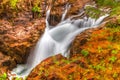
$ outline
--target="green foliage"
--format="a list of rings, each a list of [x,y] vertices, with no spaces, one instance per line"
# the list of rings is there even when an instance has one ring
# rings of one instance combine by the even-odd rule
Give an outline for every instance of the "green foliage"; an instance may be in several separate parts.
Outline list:
[[[56,58],[57,57],[53,56],[53,60],[55,60],[53,62],[57,65],[61,64],[60,63]]]
[[[0,80],[6,80],[7,78],[7,74],[5,73],[0,76]]]
[[[99,6],[112,7],[112,8],[117,6],[118,4],[119,3],[114,0],[96,0],[96,2]]]
[[[109,57],[109,61],[113,63],[118,59],[114,56],[113,55],[110,59]]]
[[[108,38],[108,41],[111,41],[111,43],[114,39],[114,37],[112,36],[108,36],[107,40]]]
[[[36,12],[40,13],[41,10],[39,6],[38,8],[38,5],[36,5],[32,8],[32,12]]]
[[[113,76],[113,78],[117,78],[118,77],[118,73],[114,73]]]
[[[35,6],[33,6],[32,10],[33,14],[33,18],[35,18],[35,15],[39,15],[36,17],[41,17],[41,13],[40,15],[41,10],[39,6],[37,5],[39,4],[35,4]]]
[[[116,15],[114,16],[119,15],[120,15],[120,5],[119,7],[120,3],[120,2],[115,0],[95,0],[97,4],[101,7],[107,7],[111,8],[111,13],[110,14],[111,16]]]
[[[67,64],[70,64],[72,62],[69,60],[62,59],[64,60],[61,61]]]
[[[97,65],[93,67],[95,68],[93,69],[100,70],[100,69],[104,70],[104,67],[100,65]]]
[[[106,30],[109,32],[109,36],[106,37],[107,40],[111,42],[115,42],[119,43],[120,37],[118,34],[119,34],[120,30],[119,19],[114,22],[110,22],[106,24],[106,28],[107,26]]]
[[[89,66],[97,71],[101,70],[105,70],[105,67],[100,64],[96,65],[91,65]]]
[[[85,9],[86,14],[91,17],[93,18],[97,18],[103,13],[98,9],[96,8],[91,6],[87,6]]]
[[[105,71],[106,70],[105,66],[105,62],[103,61],[102,60],[99,64],[95,65],[90,65],[90,67],[97,71],[101,70]]]
[[[15,80],[23,80],[21,78],[17,77],[16,76]]]
[[[117,54],[118,52],[118,50],[112,50],[111,54],[112,53],[113,54]]]
[[[114,23],[110,22],[106,24],[106,27],[110,28],[114,28],[118,27],[118,25]]]
[[[49,74],[49,73],[48,69],[47,71],[46,69],[44,74],[47,78]]]
[[[83,49],[82,51],[81,49],[81,54],[86,57],[87,55],[88,57],[89,53],[87,50]]]
[[[116,15],[120,15],[120,6],[116,6],[118,7],[113,8],[111,12],[111,15],[115,16]]]
[[[119,32],[120,32],[119,19],[116,21],[118,23],[113,23],[111,22],[107,23],[106,27],[108,28],[106,29],[112,28],[111,31],[112,33]]]
[[[23,77],[13,77],[12,80],[27,80],[27,76]]]
[[[17,4],[18,0],[10,0],[10,6],[14,9],[15,9]]]

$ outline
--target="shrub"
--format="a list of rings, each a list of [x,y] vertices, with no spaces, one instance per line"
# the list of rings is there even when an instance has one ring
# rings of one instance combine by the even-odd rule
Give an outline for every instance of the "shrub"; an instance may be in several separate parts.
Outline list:
[[[10,5],[12,9],[16,9],[16,7],[18,0],[10,0]]]
[[[86,57],[87,55],[88,57],[89,53],[87,50],[83,49],[82,51],[81,49],[81,54]]]
[[[6,80],[7,78],[7,74],[5,73],[0,76],[0,80]]]

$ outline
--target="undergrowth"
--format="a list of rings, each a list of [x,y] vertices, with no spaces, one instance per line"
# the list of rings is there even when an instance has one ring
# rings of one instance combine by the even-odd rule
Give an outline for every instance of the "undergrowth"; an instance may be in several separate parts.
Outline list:
[[[11,7],[13,8],[11,9],[15,9],[17,4],[18,0],[11,0],[9,2]]]
[[[14,15],[16,15],[21,12],[23,11],[27,11],[25,10],[30,11],[34,13],[40,13],[35,15],[40,16],[41,8],[41,0],[3,0],[1,1],[0,2],[0,17],[4,17],[4,15],[6,15],[10,16],[15,17]]]
[[[6,80],[7,78],[7,74],[5,73],[1,75],[0,76],[0,80]]]
[[[120,1],[118,0],[95,0],[98,6],[101,7],[111,8],[111,12],[110,15],[113,16],[120,15]]]
[[[119,5],[119,2],[115,0],[95,0],[98,5],[101,6],[109,7],[113,8]]]
[[[102,15],[103,15],[102,11],[96,8],[91,6],[87,6],[85,9],[86,14],[92,18],[98,18]]]

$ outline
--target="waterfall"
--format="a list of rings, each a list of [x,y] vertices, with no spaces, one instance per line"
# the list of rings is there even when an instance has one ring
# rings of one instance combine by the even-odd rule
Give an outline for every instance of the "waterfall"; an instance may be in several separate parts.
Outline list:
[[[19,76],[27,76],[34,67],[40,63],[40,62],[49,57],[60,53],[64,56],[67,57],[69,57],[69,49],[70,45],[76,36],[82,32],[87,29],[94,28],[98,27],[98,26],[103,20],[103,19],[107,17],[108,15],[101,16],[101,17],[96,20],[89,17],[90,18],[86,17],[82,18],[84,19],[72,19],[71,17],[65,20],[65,16],[67,13],[69,7],[70,9],[70,6],[67,6],[65,12],[64,12],[60,23],[57,25],[51,28],[51,26],[48,21],[49,15],[50,15],[50,11],[49,9],[46,13],[46,26],[45,31],[41,38],[39,39],[38,43],[37,43],[35,48],[30,54],[27,60],[27,63],[23,65],[18,65],[13,71],[13,73],[15,73]]]

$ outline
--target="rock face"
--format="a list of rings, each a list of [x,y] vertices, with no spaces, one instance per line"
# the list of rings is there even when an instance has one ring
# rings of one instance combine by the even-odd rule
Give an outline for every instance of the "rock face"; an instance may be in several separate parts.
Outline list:
[[[1,52],[0,53],[0,74],[6,72],[8,72],[6,71],[10,69],[8,68],[13,68],[11,67],[15,66],[15,63],[13,59],[11,59],[11,57],[6,55]]]
[[[26,60],[29,54],[31,49],[33,48],[40,37],[44,31],[45,25],[45,15],[46,9],[45,5],[48,5],[46,4],[45,4],[44,0],[39,0],[41,1],[35,0],[17,0],[13,1],[9,0],[5,0],[0,1],[0,74],[6,72],[8,72],[6,71],[12,69],[17,65],[15,64],[25,63]],[[36,11],[36,7],[37,5],[37,9]]]
[[[16,65],[16,64],[25,63],[26,60],[29,54],[31,49],[33,48],[40,37],[44,31],[45,25],[45,6],[44,2],[41,3],[36,0],[25,0],[19,1],[17,0],[13,1],[9,0],[3,1],[4,0],[0,1],[0,74],[1,74],[8,71],[9,70],[13,69]],[[38,13],[38,11],[32,11],[32,10],[35,6],[35,4],[40,6],[41,8],[40,12]],[[39,18],[38,15],[38,14],[42,14],[41,15]],[[17,1],[19,2],[16,2]]]
[[[6,66],[13,66],[9,68],[12,69],[14,67],[15,67],[16,64],[25,62],[26,59],[29,54],[27,53],[30,53],[30,49],[35,45],[39,38],[42,34],[44,30],[45,25],[44,20],[45,19],[42,19],[40,20],[29,21],[29,22],[25,20],[26,21],[22,20],[17,20],[16,22],[12,23],[9,22],[4,20],[0,20],[0,45],[1,43],[0,48],[0,50],[3,54],[4,55],[9,58],[9,62],[11,62]],[[14,65],[14,66],[11,65],[15,64]],[[1,55],[0,57],[2,57]]]
[[[51,5],[51,3],[52,2],[47,3],[50,4],[50,6],[52,6],[53,6],[51,12],[51,17],[50,15],[51,19],[50,17],[51,20],[50,21],[51,25],[55,25],[60,22],[62,14],[63,14],[65,10],[66,4],[69,4],[71,7],[68,11],[67,17],[73,15],[77,15],[80,11],[80,9],[84,7],[85,4],[91,1],[92,0],[56,0],[54,3],[54,5]],[[48,0],[50,1],[51,1],[52,0]]]

